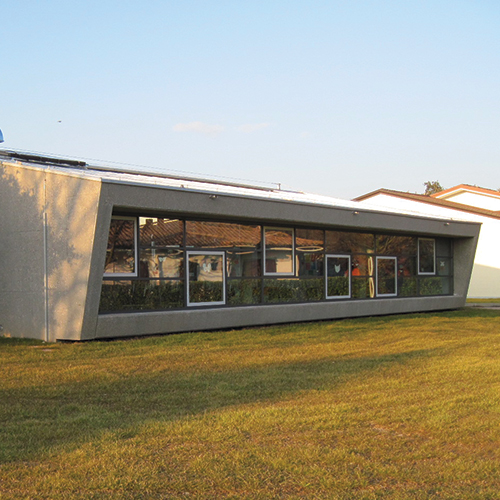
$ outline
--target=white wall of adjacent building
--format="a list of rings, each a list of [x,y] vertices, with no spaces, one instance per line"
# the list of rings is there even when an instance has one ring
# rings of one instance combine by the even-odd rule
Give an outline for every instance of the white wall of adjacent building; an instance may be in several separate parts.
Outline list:
[[[443,196],[436,196],[436,198],[471,206],[494,211],[500,211],[500,195],[492,195],[485,193],[479,193],[464,191],[457,191],[455,194],[453,192]]]
[[[398,211],[412,211],[416,214],[423,214],[431,216],[440,216],[469,221],[478,222],[482,224],[474,262],[474,266],[469,287],[468,298],[500,298],[500,219],[485,216],[402,198],[381,193],[361,202],[367,206],[388,208]],[[453,200],[458,202],[457,197]]]

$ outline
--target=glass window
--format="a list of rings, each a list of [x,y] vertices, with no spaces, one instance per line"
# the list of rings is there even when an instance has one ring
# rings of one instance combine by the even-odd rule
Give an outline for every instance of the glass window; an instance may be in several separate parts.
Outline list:
[[[188,305],[216,305],[225,303],[224,252],[187,252],[188,268]]]
[[[299,277],[318,276],[323,276],[324,244],[324,232],[321,230],[305,229],[295,229],[295,240],[296,244],[295,248],[297,267],[297,273]]]
[[[451,269],[451,258],[439,257],[437,259],[437,275],[443,276],[447,276],[452,274]]]
[[[236,305],[257,304],[261,303],[261,290],[262,286],[261,279],[236,279],[234,280],[228,280],[227,287],[227,301],[229,305]]]
[[[426,274],[431,275],[435,274],[435,240],[430,238],[418,238],[418,274]]]
[[[416,255],[417,251],[417,238],[415,237],[390,235],[378,235],[376,238],[377,252],[378,254],[387,255]]]
[[[123,217],[113,216],[111,222],[109,232],[104,273],[105,275],[124,276],[132,275],[133,276],[137,275],[136,237],[137,227],[136,219],[131,217]]]
[[[229,277],[257,277],[261,276],[261,251],[254,251],[246,249],[232,249],[227,251],[227,271]]]
[[[182,278],[184,275],[184,257],[182,249],[162,248],[140,248],[140,255],[139,276],[147,278]]]
[[[149,248],[164,247],[179,247],[184,245],[184,234],[183,221],[176,219],[172,219],[152,217],[139,217],[139,234],[140,246]]]
[[[231,248],[227,250],[226,256],[227,262],[227,271],[229,277],[258,277],[262,275],[261,264],[262,255],[261,248],[261,226],[236,224],[226,224],[226,230],[231,232]]]
[[[444,295],[452,293],[452,283],[450,277],[436,277],[425,277],[420,279],[419,284],[419,294],[423,296],[436,295]]]
[[[447,238],[438,238],[434,241],[436,241],[436,255],[442,257],[450,257],[452,256],[451,249],[451,240]]]
[[[99,310],[100,313],[109,312],[143,311],[147,310],[162,310],[176,308],[180,308],[184,306],[184,282],[179,280],[104,280],[102,285]]]
[[[396,257],[376,257],[377,269],[377,296],[397,296],[397,282],[396,277],[397,265],[397,261]]]
[[[326,298],[347,298],[351,296],[350,283],[351,261],[350,256],[336,255],[326,255]]]
[[[408,278],[404,277],[402,278],[398,278],[398,296],[405,297],[411,297],[417,295],[417,277],[410,277]]]
[[[226,223],[206,221],[186,221],[186,244],[188,247],[201,248],[242,248],[255,249],[260,248],[261,236],[261,231],[260,226],[256,226],[231,223]]]
[[[355,254],[352,256],[351,267],[352,271],[351,272],[352,276],[373,276],[374,272],[374,268],[373,261],[374,257],[364,254]]]
[[[352,276],[352,298],[357,299],[366,299],[373,298],[375,294],[374,279],[371,277],[356,277]]]
[[[410,256],[407,256],[398,258],[398,277],[409,277],[416,276],[416,257]]]
[[[293,238],[294,236],[293,229],[284,228],[264,227],[265,249],[265,275],[294,275]]]
[[[263,301],[266,303],[276,303],[299,302],[300,292],[300,280],[293,278],[276,278],[274,279],[270,278],[264,280],[263,287]]]
[[[370,234],[350,232],[334,231],[326,231],[326,251],[329,253],[374,253],[374,235]]]

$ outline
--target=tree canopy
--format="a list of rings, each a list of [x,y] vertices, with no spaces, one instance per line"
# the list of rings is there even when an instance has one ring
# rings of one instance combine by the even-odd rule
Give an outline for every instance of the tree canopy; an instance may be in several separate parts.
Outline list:
[[[429,196],[444,190],[444,189],[439,182],[439,181],[435,180],[437,181],[430,181],[424,182],[425,191],[424,194]]]

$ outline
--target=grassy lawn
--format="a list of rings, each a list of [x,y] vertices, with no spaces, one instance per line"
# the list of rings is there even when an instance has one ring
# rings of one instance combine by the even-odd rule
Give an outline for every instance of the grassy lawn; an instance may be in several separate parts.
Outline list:
[[[492,304],[500,303],[500,298],[493,298],[479,299],[475,299],[471,298],[466,300],[467,303],[494,303]]]
[[[0,339],[0,499],[383,499],[499,499],[500,483],[500,312],[488,310],[462,310],[453,312],[325,322],[219,332],[192,333],[124,341],[71,344],[44,344],[33,341]]]

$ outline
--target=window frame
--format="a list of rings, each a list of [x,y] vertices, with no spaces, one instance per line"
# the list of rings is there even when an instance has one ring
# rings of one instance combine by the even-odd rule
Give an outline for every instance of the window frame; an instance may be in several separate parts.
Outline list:
[[[376,272],[375,295],[377,297],[398,297],[398,281],[397,270],[398,272],[397,263],[397,257],[393,256],[376,256]],[[379,293],[379,260],[390,260],[394,261],[394,275],[395,293]]]
[[[110,220],[109,228],[110,228],[113,220],[123,220],[132,221],[134,225],[134,234],[133,238],[134,246],[134,271],[130,273],[122,273],[104,272],[102,277],[138,277],[138,269],[139,271],[138,260],[139,256],[138,249],[138,217],[130,216],[123,216],[113,215]],[[108,228],[108,242],[109,240],[109,230]],[[107,246],[106,248],[106,254],[107,252]]]
[[[325,298],[329,300],[336,299],[344,299],[351,298],[352,293],[351,286],[351,255],[343,254],[325,254]],[[332,296],[328,295],[328,258],[346,258],[348,261],[348,273],[347,277],[348,281],[348,295],[334,295]]]
[[[417,275],[428,276],[432,276],[436,275],[436,242],[435,238],[418,237],[417,252]],[[424,240],[433,242],[433,271],[431,272],[421,272],[420,269],[420,241]]]
[[[263,234],[262,238],[263,242],[263,276],[295,276],[295,228],[272,226],[263,226],[262,228]],[[292,251],[291,259],[292,267],[292,271],[284,273],[282,272],[270,272],[266,271],[267,257],[266,230],[270,230],[291,231],[291,235],[292,245],[291,249]]]
[[[186,289],[186,306],[189,307],[214,306],[225,305],[227,304],[226,285],[226,252],[217,250],[212,251],[207,249],[208,250],[186,250],[185,255]],[[223,287],[222,292],[223,301],[199,302],[190,302],[190,284],[189,267],[190,262],[188,258],[192,255],[218,255],[222,256],[222,283]]]

